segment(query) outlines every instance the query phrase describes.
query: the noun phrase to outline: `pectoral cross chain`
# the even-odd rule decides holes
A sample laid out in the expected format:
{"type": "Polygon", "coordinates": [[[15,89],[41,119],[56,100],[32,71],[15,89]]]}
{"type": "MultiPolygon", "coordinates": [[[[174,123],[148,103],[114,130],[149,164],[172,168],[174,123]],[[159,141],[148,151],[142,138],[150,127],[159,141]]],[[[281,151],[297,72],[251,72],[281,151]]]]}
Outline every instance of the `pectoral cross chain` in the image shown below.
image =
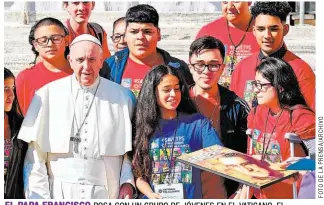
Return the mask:
{"type": "MultiPolygon", "coordinates": [[[[94,102],[96,94],[98,90],[100,84],[100,80],[99,78],[99,82],[94,93],[94,95],[87,112],[80,126],[80,128],[78,125],[75,112],[75,101],[74,104],[72,100],[72,103],[74,112],[73,115],[73,120],[74,120],[76,124],[77,132],[75,136],[74,137],[70,137],[70,141],[73,141],[74,153],[79,153],[78,148],[79,143],[81,142],[80,133],[83,126],[86,120],[89,115],[89,113],[94,102]]],[[[72,87],[72,77],[71,79],[71,92],[73,96],[72,87]]],[[[79,91],[79,89],[77,95],[75,99],[77,99],[79,91]]]]}

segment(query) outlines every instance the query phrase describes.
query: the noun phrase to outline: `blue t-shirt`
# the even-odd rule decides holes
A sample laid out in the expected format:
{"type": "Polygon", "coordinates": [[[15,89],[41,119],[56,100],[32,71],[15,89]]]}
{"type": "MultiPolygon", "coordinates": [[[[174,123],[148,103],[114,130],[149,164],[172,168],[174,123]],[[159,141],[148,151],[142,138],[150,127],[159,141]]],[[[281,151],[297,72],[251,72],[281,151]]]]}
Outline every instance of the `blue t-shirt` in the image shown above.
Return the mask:
{"type": "Polygon", "coordinates": [[[149,153],[152,158],[152,175],[150,183],[153,189],[155,184],[166,184],[166,178],[170,173],[173,183],[183,183],[184,189],[184,198],[189,199],[200,199],[202,198],[200,170],[179,162],[174,163],[174,159],[184,153],[188,153],[202,149],[216,144],[221,145],[221,142],[217,134],[208,119],[207,119],[199,113],[187,115],[189,114],[180,113],[176,119],[168,120],[160,119],[158,127],[150,140],[150,149],[149,153]],[[173,158],[171,161],[170,156],[173,149],[173,158]],[[170,160],[172,165],[171,172],[170,169],[170,160]]]}

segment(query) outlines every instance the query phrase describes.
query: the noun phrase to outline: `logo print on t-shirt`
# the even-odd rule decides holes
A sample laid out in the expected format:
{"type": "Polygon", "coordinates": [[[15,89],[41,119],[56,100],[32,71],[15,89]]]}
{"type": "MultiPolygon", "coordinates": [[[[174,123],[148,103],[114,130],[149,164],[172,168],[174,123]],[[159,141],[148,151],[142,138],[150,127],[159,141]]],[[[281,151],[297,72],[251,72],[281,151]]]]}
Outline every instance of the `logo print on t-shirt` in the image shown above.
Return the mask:
{"type": "MultiPolygon", "coordinates": [[[[257,154],[262,155],[264,151],[265,153],[265,159],[266,159],[271,162],[276,163],[281,162],[282,158],[281,156],[280,145],[278,141],[276,139],[276,133],[274,133],[273,132],[272,137],[270,133],[265,133],[257,138],[257,140],[253,140],[253,145],[254,153],[257,154]]],[[[255,139],[254,136],[253,139],[255,139]]]]}
{"type": "Polygon", "coordinates": [[[170,174],[174,183],[192,183],[192,167],[189,165],[183,164],[179,162],[175,162],[175,157],[182,155],[184,153],[189,153],[191,152],[189,144],[185,144],[185,139],[183,136],[179,136],[175,137],[171,136],[166,138],[156,138],[151,141],[150,154],[153,160],[152,165],[153,166],[152,171],[152,176],[151,180],[152,184],[160,184],[167,183],[169,175],[170,174]],[[173,154],[172,165],[171,167],[170,164],[170,160],[171,150],[174,144],[173,154]],[[174,138],[176,141],[173,143],[174,138]],[[172,168],[170,171],[170,167],[172,168]]]}
{"type": "Polygon", "coordinates": [[[130,89],[132,84],[132,79],[130,78],[123,78],[121,84],[122,86],[127,88],[130,89]]]}
{"type": "Polygon", "coordinates": [[[241,44],[241,45],[237,47],[235,56],[233,59],[234,46],[232,45],[229,46],[225,45],[225,51],[226,55],[224,61],[225,67],[223,73],[220,78],[219,83],[220,84],[226,87],[229,87],[231,83],[231,76],[235,69],[235,66],[243,59],[251,55],[252,46],[248,44],[241,44]],[[231,65],[233,62],[233,66],[231,65]]]}

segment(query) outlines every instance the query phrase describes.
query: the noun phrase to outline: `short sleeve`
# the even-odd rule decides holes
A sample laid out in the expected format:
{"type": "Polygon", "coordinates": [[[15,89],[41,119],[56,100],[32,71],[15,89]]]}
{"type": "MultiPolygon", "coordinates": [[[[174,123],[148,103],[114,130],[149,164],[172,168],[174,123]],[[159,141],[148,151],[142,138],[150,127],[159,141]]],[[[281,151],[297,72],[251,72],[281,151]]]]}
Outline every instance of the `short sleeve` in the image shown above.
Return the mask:
{"type": "Polygon", "coordinates": [[[296,133],[301,139],[310,139],[314,138],[316,133],[315,128],[315,121],[316,123],[315,117],[315,113],[305,109],[297,109],[297,110],[293,112],[292,123],[292,132],[296,133]]]}

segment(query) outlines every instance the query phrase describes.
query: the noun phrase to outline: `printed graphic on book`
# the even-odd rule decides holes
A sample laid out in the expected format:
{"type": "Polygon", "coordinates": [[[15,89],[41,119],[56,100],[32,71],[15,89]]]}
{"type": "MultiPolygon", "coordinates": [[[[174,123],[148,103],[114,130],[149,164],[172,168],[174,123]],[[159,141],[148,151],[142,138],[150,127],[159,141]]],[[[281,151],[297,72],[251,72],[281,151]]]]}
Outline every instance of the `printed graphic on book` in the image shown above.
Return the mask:
{"type": "MultiPolygon", "coordinates": [[[[287,171],[282,167],[278,164],[272,163],[271,162],[258,160],[248,155],[217,145],[216,145],[187,154],[185,154],[177,158],[177,161],[203,169],[224,177],[228,178],[253,187],[261,189],[290,177],[298,173],[294,171],[287,171]]],[[[183,176],[183,180],[186,180],[185,176],[183,176]]]]}

